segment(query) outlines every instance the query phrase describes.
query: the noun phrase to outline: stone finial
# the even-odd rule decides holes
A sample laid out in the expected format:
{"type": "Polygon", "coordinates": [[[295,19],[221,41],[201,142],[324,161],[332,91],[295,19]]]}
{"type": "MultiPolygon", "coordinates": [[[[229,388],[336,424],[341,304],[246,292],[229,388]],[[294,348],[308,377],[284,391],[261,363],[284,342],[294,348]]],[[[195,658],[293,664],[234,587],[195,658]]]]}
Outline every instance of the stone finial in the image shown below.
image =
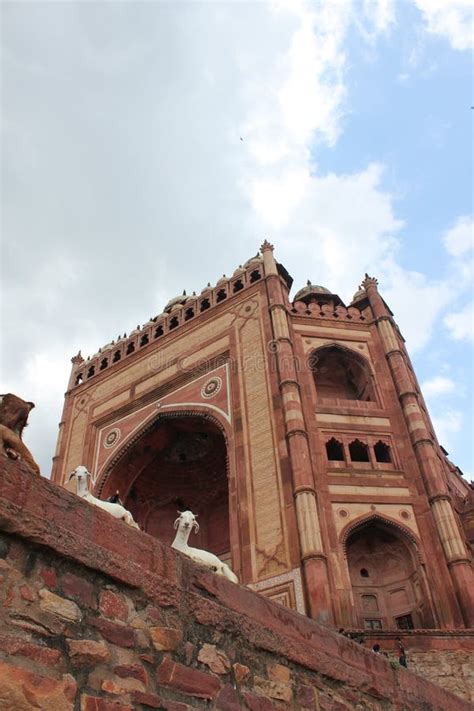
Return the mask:
{"type": "Polygon", "coordinates": [[[377,287],[378,283],[378,280],[374,277],[370,277],[366,272],[364,280],[361,283],[360,288],[366,289],[370,286],[372,286],[377,287]]]}
{"type": "Polygon", "coordinates": [[[263,254],[264,252],[269,250],[273,252],[274,248],[274,247],[266,238],[260,248],[260,252],[263,254]]]}
{"type": "Polygon", "coordinates": [[[84,361],[84,359],[81,354],[81,350],[79,350],[77,354],[71,358],[71,363],[74,365],[78,365],[83,363],[84,361]]]}

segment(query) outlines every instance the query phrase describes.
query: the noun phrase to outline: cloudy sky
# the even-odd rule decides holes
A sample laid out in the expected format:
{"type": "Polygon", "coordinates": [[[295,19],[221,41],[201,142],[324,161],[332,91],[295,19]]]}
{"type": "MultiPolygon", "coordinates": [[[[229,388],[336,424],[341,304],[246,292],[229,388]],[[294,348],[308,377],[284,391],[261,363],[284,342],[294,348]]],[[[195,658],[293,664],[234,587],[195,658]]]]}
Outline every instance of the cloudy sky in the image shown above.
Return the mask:
{"type": "Polygon", "coordinates": [[[295,291],[310,278],[349,301],[366,271],[375,276],[405,336],[442,444],[469,478],[473,475],[473,264],[471,130],[473,120],[471,0],[345,0],[268,2],[3,2],[0,7],[2,26],[1,127],[2,143],[2,358],[0,392],[14,392],[37,403],[24,438],[48,476],[72,357],[80,348],[85,355],[160,312],[166,301],[184,289],[200,291],[255,253],[265,236],[275,244],[276,256],[295,278],[295,291]]]}

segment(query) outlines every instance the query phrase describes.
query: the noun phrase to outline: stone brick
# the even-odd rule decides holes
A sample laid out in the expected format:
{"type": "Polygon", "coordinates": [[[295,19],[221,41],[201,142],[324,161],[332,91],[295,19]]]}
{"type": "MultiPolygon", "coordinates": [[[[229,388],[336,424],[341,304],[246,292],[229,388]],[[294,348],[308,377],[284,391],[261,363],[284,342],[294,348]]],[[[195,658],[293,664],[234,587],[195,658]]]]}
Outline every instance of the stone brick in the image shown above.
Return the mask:
{"type": "Polygon", "coordinates": [[[110,660],[110,651],[108,647],[103,641],[85,640],[74,639],[67,641],[71,662],[74,667],[84,667],[93,666],[102,662],[106,662],[110,660]]]}
{"type": "Polygon", "coordinates": [[[234,675],[237,682],[239,683],[243,681],[249,675],[250,671],[249,667],[246,666],[239,663],[234,663],[232,666],[234,671],[234,675]]]}
{"type": "Polygon", "coordinates": [[[20,595],[23,600],[33,602],[36,598],[36,594],[28,585],[24,584],[25,585],[21,585],[19,589],[20,595]]]}
{"type": "Polygon", "coordinates": [[[267,664],[267,671],[269,679],[274,681],[281,682],[285,684],[290,684],[290,675],[291,677],[290,669],[280,664],[267,664]]]}
{"type": "Polygon", "coordinates": [[[118,665],[113,668],[113,671],[115,675],[121,678],[132,677],[142,682],[146,686],[148,682],[147,672],[144,667],[140,664],[132,664],[130,665],[118,665]]]}
{"type": "Polygon", "coordinates": [[[190,641],[184,643],[184,653],[186,664],[189,666],[191,663],[193,658],[195,647],[190,641]]]}
{"type": "Polygon", "coordinates": [[[65,675],[61,680],[42,676],[0,661],[0,708],[6,711],[31,711],[31,709],[39,709],[43,711],[73,711],[77,685],[75,681],[70,675],[65,675]]]}
{"type": "Polygon", "coordinates": [[[52,589],[56,588],[57,582],[57,577],[55,569],[45,567],[41,569],[39,573],[47,587],[52,589]]]}
{"type": "Polygon", "coordinates": [[[121,679],[115,678],[103,680],[101,686],[102,691],[116,695],[123,695],[127,694],[131,691],[145,691],[145,688],[142,682],[134,678],[127,677],[121,679]]]}
{"type": "Polygon", "coordinates": [[[82,578],[71,573],[66,573],[61,578],[60,585],[63,593],[66,597],[75,599],[76,600],[91,608],[96,609],[97,605],[95,597],[94,587],[90,582],[82,578]]]}
{"type": "Polygon", "coordinates": [[[262,692],[266,696],[270,697],[273,699],[284,701],[288,703],[292,700],[292,687],[282,682],[269,680],[259,677],[255,677],[255,689],[262,692]]]}
{"type": "Polygon", "coordinates": [[[117,701],[107,699],[88,695],[84,693],[81,697],[81,702],[80,711],[134,711],[133,707],[128,704],[124,705],[117,701]]]}
{"type": "Polygon", "coordinates": [[[205,664],[216,674],[226,674],[230,668],[230,662],[226,654],[222,650],[218,650],[215,645],[205,643],[200,650],[198,654],[198,661],[199,661],[205,664]]]}
{"type": "Polygon", "coordinates": [[[104,638],[108,641],[121,647],[130,648],[135,647],[136,643],[136,637],[135,632],[132,628],[117,624],[98,616],[97,618],[89,618],[89,623],[98,629],[104,638]]]}
{"type": "Polygon", "coordinates": [[[271,700],[265,697],[256,695],[248,692],[244,692],[243,696],[248,707],[250,711],[275,711],[275,706],[271,700]]]}
{"type": "Polygon", "coordinates": [[[26,610],[19,611],[13,610],[9,613],[9,620],[11,625],[22,628],[24,630],[48,637],[63,633],[65,628],[65,623],[61,621],[58,617],[45,611],[33,609],[35,607],[30,607],[26,610]]]}
{"type": "Polygon", "coordinates": [[[164,686],[181,691],[186,694],[205,699],[214,699],[221,686],[219,679],[217,677],[195,669],[189,668],[172,660],[168,657],[165,657],[158,668],[156,674],[158,683],[164,686]]]}
{"type": "Polygon", "coordinates": [[[118,619],[123,621],[127,621],[129,614],[128,606],[122,597],[113,592],[108,590],[105,590],[101,592],[99,600],[99,610],[104,616],[113,619],[118,619]]]}
{"type": "Polygon", "coordinates": [[[27,640],[12,635],[8,635],[0,633],[0,650],[14,656],[23,656],[45,665],[54,666],[60,662],[61,658],[61,652],[57,650],[35,644],[27,640]]]}
{"type": "Polygon", "coordinates": [[[299,684],[296,689],[296,700],[299,706],[311,708],[316,704],[317,694],[317,690],[313,687],[303,684],[299,684]]]}
{"type": "Polygon", "coordinates": [[[81,620],[82,616],[81,610],[76,603],[61,597],[44,588],[39,591],[41,609],[69,622],[77,622],[81,620]]]}
{"type": "Polygon", "coordinates": [[[226,684],[219,693],[216,699],[215,704],[215,708],[221,711],[240,711],[242,707],[240,700],[237,693],[231,684],[226,684]]]}
{"type": "Polygon", "coordinates": [[[142,705],[146,708],[153,708],[168,711],[191,711],[192,707],[184,703],[178,702],[174,700],[165,699],[158,695],[145,692],[135,691],[132,695],[134,702],[142,705]]]}
{"type": "Polygon", "coordinates": [[[172,651],[178,648],[182,640],[182,631],[177,629],[166,627],[150,627],[150,633],[153,646],[159,651],[172,651]]]}

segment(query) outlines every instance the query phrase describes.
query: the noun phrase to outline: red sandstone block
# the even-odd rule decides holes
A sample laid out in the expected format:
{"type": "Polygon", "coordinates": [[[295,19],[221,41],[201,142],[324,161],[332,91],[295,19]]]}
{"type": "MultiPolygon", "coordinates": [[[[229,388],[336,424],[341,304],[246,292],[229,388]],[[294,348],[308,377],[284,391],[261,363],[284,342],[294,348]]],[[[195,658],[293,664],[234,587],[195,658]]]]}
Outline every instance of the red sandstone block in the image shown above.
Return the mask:
{"type": "Polygon", "coordinates": [[[129,665],[119,665],[114,667],[113,671],[118,677],[123,678],[131,677],[137,679],[142,682],[146,686],[148,683],[148,679],[146,671],[144,667],[140,664],[131,664],[129,665]]]}
{"type": "Polygon", "coordinates": [[[122,597],[108,590],[106,590],[100,593],[99,608],[101,613],[108,618],[115,618],[124,621],[128,619],[129,612],[127,604],[122,597]]]}
{"type": "Polygon", "coordinates": [[[157,695],[145,692],[135,691],[133,694],[133,699],[135,703],[141,704],[146,707],[169,711],[188,711],[195,707],[191,707],[186,704],[172,700],[165,699],[157,695]]]}
{"type": "Polygon", "coordinates": [[[296,689],[296,698],[298,705],[303,707],[312,708],[316,705],[317,696],[317,692],[315,688],[307,685],[299,684],[296,689]]]}
{"type": "Polygon", "coordinates": [[[215,708],[221,711],[241,711],[241,704],[237,693],[234,688],[230,684],[226,684],[222,690],[219,693],[216,699],[215,708]]]}
{"type": "Polygon", "coordinates": [[[10,665],[0,661],[0,698],[1,708],[7,711],[14,711],[33,708],[44,709],[54,709],[58,711],[73,711],[77,685],[72,676],[66,675],[60,680],[42,676],[10,665]]]}
{"type": "Polygon", "coordinates": [[[272,701],[266,697],[258,696],[244,691],[243,695],[246,703],[250,711],[275,711],[275,707],[272,701]]]}
{"type": "Polygon", "coordinates": [[[73,667],[81,667],[94,666],[99,663],[108,661],[110,658],[110,652],[108,647],[103,641],[85,640],[68,640],[69,654],[73,667]]]}
{"type": "Polygon", "coordinates": [[[31,602],[35,600],[36,596],[35,592],[27,585],[26,584],[22,585],[21,585],[19,589],[21,598],[24,600],[29,601],[31,602]]]}
{"type": "Polygon", "coordinates": [[[57,650],[37,645],[16,636],[3,634],[0,633],[0,650],[14,656],[21,656],[29,658],[39,663],[52,666],[57,665],[61,658],[61,653],[57,650]]]}
{"type": "Polygon", "coordinates": [[[215,676],[185,666],[174,661],[168,657],[165,657],[157,670],[156,675],[158,683],[170,688],[176,689],[185,693],[199,698],[214,699],[221,686],[219,679],[215,676]]]}
{"type": "Polygon", "coordinates": [[[44,568],[40,570],[40,575],[43,579],[46,586],[53,589],[57,586],[57,576],[55,570],[51,568],[44,568]]]}
{"type": "Polygon", "coordinates": [[[60,583],[63,594],[67,597],[70,597],[77,600],[94,609],[97,607],[93,585],[88,581],[71,573],[67,573],[62,576],[60,583]]]}
{"type": "Polygon", "coordinates": [[[171,651],[176,649],[181,644],[182,638],[182,631],[177,629],[166,627],[151,627],[150,630],[151,639],[154,647],[159,651],[171,651]]]}
{"type": "Polygon", "coordinates": [[[117,701],[112,701],[107,699],[91,696],[87,694],[83,694],[81,697],[81,705],[80,707],[81,711],[134,711],[133,707],[129,705],[124,705],[117,701]]]}
{"type": "Polygon", "coordinates": [[[99,617],[97,618],[89,618],[88,623],[97,628],[106,640],[121,647],[130,648],[135,647],[136,641],[135,630],[129,627],[113,623],[103,618],[99,617]]]}

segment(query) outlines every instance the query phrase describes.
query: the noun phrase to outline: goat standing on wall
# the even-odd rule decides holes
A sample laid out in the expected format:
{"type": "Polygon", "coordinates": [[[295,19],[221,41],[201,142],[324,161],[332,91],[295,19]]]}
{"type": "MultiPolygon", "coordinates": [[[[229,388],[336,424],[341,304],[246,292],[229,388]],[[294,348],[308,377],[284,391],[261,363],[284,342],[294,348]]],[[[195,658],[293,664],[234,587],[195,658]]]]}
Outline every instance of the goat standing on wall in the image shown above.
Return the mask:
{"type": "Polygon", "coordinates": [[[88,487],[88,479],[91,475],[85,466],[80,465],[70,474],[69,481],[74,477],[76,481],[76,492],[78,496],[84,499],[88,502],[101,508],[111,515],[115,518],[122,520],[129,525],[138,529],[138,525],[134,520],[132,514],[128,511],[120,504],[98,499],[91,494],[88,487]]]}
{"type": "Polygon", "coordinates": [[[194,548],[188,546],[187,542],[192,529],[194,528],[196,533],[199,531],[199,525],[196,520],[196,516],[190,511],[179,512],[179,516],[174,523],[174,527],[177,531],[172,546],[175,549],[182,552],[196,562],[206,566],[218,574],[223,576],[235,583],[239,582],[237,577],[226,563],[222,562],[217,556],[210,552],[194,548]]]}

